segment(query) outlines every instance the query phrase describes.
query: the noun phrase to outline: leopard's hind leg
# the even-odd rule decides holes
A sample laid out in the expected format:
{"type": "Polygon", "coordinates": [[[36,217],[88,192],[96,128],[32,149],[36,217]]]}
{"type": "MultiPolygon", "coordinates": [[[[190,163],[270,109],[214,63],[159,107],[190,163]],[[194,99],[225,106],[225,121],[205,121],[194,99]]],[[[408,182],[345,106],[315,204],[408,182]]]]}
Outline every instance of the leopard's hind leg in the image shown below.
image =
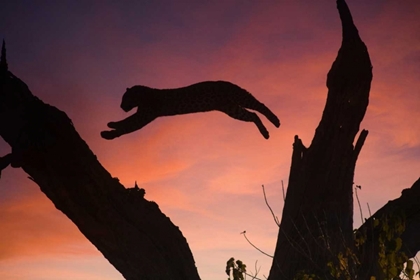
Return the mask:
{"type": "Polygon", "coordinates": [[[262,103],[261,103],[253,97],[251,96],[254,101],[251,100],[242,105],[242,106],[259,112],[262,114],[271,122],[277,127],[281,126],[280,125],[280,122],[277,116],[267,107],[262,103]]]}
{"type": "Polygon", "coordinates": [[[231,117],[238,120],[249,122],[254,122],[258,129],[265,139],[269,139],[269,133],[263,124],[258,116],[254,113],[248,111],[244,108],[240,106],[231,104],[232,105],[223,110],[222,111],[231,117]]]}
{"type": "Polygon", "coordinates": [[[261,113],[262,114],[271,122],[277,127],[281,126],[280,125],[280,122],[277,116],[267,107],[262,103],[257,100],[254,96],[244,90],[242,90],[239,94],[233,95],[238,99],[234,101],[242,107],[254,110],[261,113]]]}

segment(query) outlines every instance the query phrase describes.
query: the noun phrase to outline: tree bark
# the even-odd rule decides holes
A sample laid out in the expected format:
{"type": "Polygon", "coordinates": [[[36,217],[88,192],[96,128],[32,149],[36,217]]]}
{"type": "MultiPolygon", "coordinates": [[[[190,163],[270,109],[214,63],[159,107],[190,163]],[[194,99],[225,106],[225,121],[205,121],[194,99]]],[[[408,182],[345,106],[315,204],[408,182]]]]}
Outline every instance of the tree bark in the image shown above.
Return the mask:
{"type": "Polygon", "coordinates": [[[21,167],[40,188],[43,193],[54,203],[55,207],[68,216],[79,229],[126,279],[188,279],[195,280],[199,279],[194,260],[186,240],[178,228],[159,209],[158,204],[144,199],[144,190],[136,188],[126,189],[104,169],[86,143],[82,140],[65,113],[52,106],[44,103],[32,94],[26,84],[2,67],[0,74],[0,135],[12,148],[12,153],[0,158],[0,167],[5,168],[9,163],[14,167],[21,167]]]}
{"type": "Polygon", "coordinates": [[[372,75],[372,68],[367,48],[360,38],[347,5],[343,0],[337,0],[337,6],[342,24],[342,44],[337,57],[327,77],[328,97],[321,121],[310,146],[306,149],[297,135],[295,136],[289,182],[279,233],[269,280],[292,279],[299,272],[314,273],[326,280],[330,277],[326,264],[353,244],[353,199],[352,195],[354,171],[357,158],[367,136],[368,132],[364,129],[353,147],[354,141],[367,108],[372,75]]]}

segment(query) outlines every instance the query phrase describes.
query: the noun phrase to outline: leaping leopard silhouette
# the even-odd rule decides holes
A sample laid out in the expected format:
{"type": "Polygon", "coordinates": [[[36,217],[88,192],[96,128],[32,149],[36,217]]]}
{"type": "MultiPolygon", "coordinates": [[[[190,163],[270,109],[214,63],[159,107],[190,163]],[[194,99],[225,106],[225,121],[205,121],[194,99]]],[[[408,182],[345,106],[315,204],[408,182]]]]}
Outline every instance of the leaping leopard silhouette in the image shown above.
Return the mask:
{"type": "Polygon", "coordinates": [[[126,113],[137,106],[137,112],[123,120],[115,122],[110,122],[106,125],[113,130],[107,131],[102,131],[101,136],[105,139],[110,140],[135,131],[140,129],[159,117],[200,112],[206,112],[216,110],[223,112],[235,119],[248,122],[254,122],[265,139],[269,139],[269,133],[259,118],[256,114],[245,109],[246,108],[257,111],[266,116],[276,127],[280,127],[280,122],[276,115],[262,103],[260,102],[247,91],[232,83],[224,81],[207,81],[190,85],[185,87],[172,89],[156,89],[141,85],[137,85],[127,89],[122,98],[121,107],[126,113]]]}

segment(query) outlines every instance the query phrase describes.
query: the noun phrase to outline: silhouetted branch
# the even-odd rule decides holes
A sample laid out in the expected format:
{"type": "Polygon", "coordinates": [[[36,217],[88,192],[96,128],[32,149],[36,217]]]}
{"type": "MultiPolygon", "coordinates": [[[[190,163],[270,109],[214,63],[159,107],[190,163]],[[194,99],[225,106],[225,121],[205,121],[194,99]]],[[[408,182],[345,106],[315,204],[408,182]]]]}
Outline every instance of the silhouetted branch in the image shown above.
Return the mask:
{"type": "Polygon", "coordinates": [[[286,199],[285,191],[284,186],[283,180],[281,180],[282,190],[283,197],[283,201],[287,200],[286,199]]]}
{"type": "Polygon", "coordinates": [[[356,199],[358,203],[358,205],[361,217],[361,223],[364,223],[363,213],[360,202],[357,191],[357,186],[355,189],[354,187],[356,199]]]}
{"type": "Polygon", "coordinates": [[[275,222],[278,225],[276,226],[280,226],[279,220],[277,216],[274,213],[267,200],[265,190],[264,185],[262,185],[262,188],[264,196],[265,202],[271,213],[275,222]]]}
{"type": "Polygon", "coordinates": [[[274,257],[266,253],[257,247],[252,243],[250,241],[247,237],[246,235],[246,231],[245,231],[240,234],[243,234],[248,243],[257,250],[263,254],[269,257],[273,258],[274,257]]]}
{"type": "MultiPolygon", "coordinates": [[[[1,71],[0,76],[0,134],[12,149],[12,153],[0,158],[0,168],[5,168],[10,163],[12,167],[21,167],[53,203],[61,211],[73,222],[86,237],[125,278],[131,280],[145,279],[162,280],[172,279],[181,280],[198,280],[199,278],[192,254],[185,239],[180,231],[159,209],[158,205],[143,198],[144,192],[127,190],[103,167],[75,129],[71,121],[65,113],[33,96],[26,84],[8,71],[1,71]]],[[[5,65],[4,50],[0,65],[5,65]]]]}
{"type": "Polygon", "coordinates": [[[405,218],[405,230],[401,236],[402,242],[402,250],[409,258],[413,258],[420,250],[420,197],[420,177],[413,185],[411,188],[403,190],[401,196],[394,200],[390,201],[370,217],[359,229],[360,232],[367,232],[367,239],[363,246],[361,256],[362,271],[364,271],[365,275],[375,275],[377,270],[381,269],[377,265],[375,258],[378,254],[378,248],[377,244],[380,232],[374,228],[373,220],[392,215],[394,213],[402,213],[405,218]]]}

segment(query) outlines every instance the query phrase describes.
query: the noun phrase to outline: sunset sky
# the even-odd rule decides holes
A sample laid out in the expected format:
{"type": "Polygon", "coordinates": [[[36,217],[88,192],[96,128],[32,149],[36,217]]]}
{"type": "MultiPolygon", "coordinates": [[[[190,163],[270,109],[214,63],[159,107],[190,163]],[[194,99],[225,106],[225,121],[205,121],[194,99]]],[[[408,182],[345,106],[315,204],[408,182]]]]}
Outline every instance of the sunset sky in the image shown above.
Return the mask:
{"type": "MultiPolygon", "coordinates": [[[[146,190],[145,198],[156,202],[160,208],[180,229],[188,241],[202,280],[226,279],[224,272],[226,261],[231,257],[242,259],[253,272],[255,261],[261,269],[258,277],[268,276],[272,260],[252,248],[240,233],[245,230],[249,239],[263,251],[273,255],[278,229],[264,201],[261,185],[265,186],[268,200],[276,214],[281,218],[283,203],[281,181],[287,186],[294,135],[299,135],[305,145],[309,145],[320,119],[326,98],[326,76],[341,44],[341,28],[335,0],[223,1],[22,1],[2,1],[0,8],[0,39],[6,39],[9,69],[26,83],[34,95],[66,112],[81,135],[106,169],[126,187],[133,187],[135,181],[146,190]],[[110,141],[102,139],[99,132],[106,129],[107,122],[119,120],[129,115],[119,108],[122,95],[127,87],[139,84],[157,88],[176,88],[207,80],[226,80],[245,88],[266,105],[279,117],[282,125],[278,129],[260,115],[270,134],[269,141],[263,138],[254,124],[237,121],[220,112],[214,112],[159,118],[139,131],[110,141]]],[[[358,192],[364,217],[369,216],[367,202],[373,213],[389,200],[399,197],[402,189],[410,187],[420,175],[420,1],[416,0],[347,0],[356,25],[370,52],[374,74],[369,107],[361,127],[370,131],[356,168],[355,183],[363,188],[358,192]]],[[[124,278],[54,205],[27,176],[22,170],[9,168],[3,171],[0,181],[0,279],[33,280],[50,280],[93,279],[118,280],[124,278]]],[[[0,156],[10,152],[10,145],[0,140],[0,156]]],[[[360,212],[355,207],[355,227],[361,224],[360,212]]]]}

